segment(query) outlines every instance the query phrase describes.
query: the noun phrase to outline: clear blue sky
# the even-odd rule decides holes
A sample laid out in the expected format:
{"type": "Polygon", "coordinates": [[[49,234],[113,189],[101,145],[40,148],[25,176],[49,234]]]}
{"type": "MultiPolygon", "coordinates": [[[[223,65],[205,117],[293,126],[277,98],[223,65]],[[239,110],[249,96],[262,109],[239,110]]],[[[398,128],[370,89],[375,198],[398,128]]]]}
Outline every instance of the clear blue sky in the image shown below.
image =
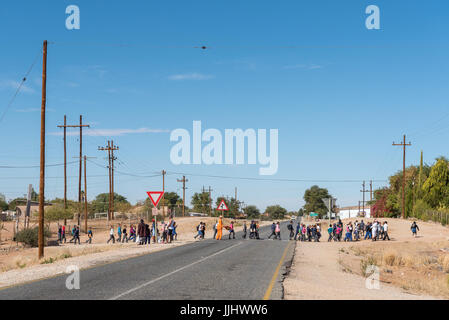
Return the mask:
{"type": "MultiPolygon", "coordinates": [[[[416,1],[322,1],[240,1],[113,1],[87,0],[51,1],[17,1],[3,2],[0,12],[0,29],[2,52],[0,63],[0,115],[4,111],[19,82],[39,53],[43,39],[49,39],[48,69],[47,163],[54,164],[63,162],[63,143],[58,126],[66,113],[70,124],[77,122],[80,114],[97,131],[84,137],[85,153],[98,164],[106,165],[106,153],[96,150],[110,138],[119,146],[117,171],[139,175],[151,175],[164,169],[170,172],[259,178],[257,166],[217,166],[171,165],[169,155],[171,147],[169,132],[177,128],[191,129],[193,120],[201,120],[204,128],[252,128],[279,129],[279,171],[273,178],[319,180],[384,180],[402,167],[402,151],[390,144],[408,134],[413,146],[408,149],[407,164],[418,163],[420,150],[424,150],[425,162],[432,163],[435,157],[449,154],[446,147],[449,136],[449,46],[447,42],[449,26],[449,4],[446,0],[416,1]],[[65,28],[65,7],[71,4],[79,5],[81,12],[81,29],[70,31],[65,28]],[[371,4],[379,6],[381,13],[381,30],[367,30],[365,8],[371,4]],[[210,46],[208,50],[193,49],[192,46],[210,46]],[[143,127],[145,132],[131,133],[143,127]]],[[[0,165],[22,166],[39,165],[40,95],[41,57],[0,125],[0,165]]],[[[187,199],[204,186],[213,186],[213,196],[234,194],[234,187],[238,187],[240,199],[263,210],[268,204],[280,204],[290,210],[297,210],[303,205],[302,194],[313,182],[250,181],[189,176],[187,199]]],[[[29,182],[38,190],[39,169],[0,169],[0,191],[10,199],[25,194],[29,182]]],[[[146,197],[146,191],[161,189],[162,179],[117,174],[115,190],[133,202],[146,197]]],[[[360,197],[361,182],[316,182],[322,187],[327,187],[342,205],[356,205],[360,197]]],[[[89,198],[108,189],[107,170],[88,162],[89,198]]],[[[46,198],[63,197],[63,167],[47,168],[46,198]]],[[[69,198],[77,199],[78,167],[73,163],[69,168],[69,198]]],[[[166,190],[182,193],[179,173],[166,176],[166,190]]],[[[78,155],[78,137],[70,136],[68,140],[69,160],[78,155]]]]}

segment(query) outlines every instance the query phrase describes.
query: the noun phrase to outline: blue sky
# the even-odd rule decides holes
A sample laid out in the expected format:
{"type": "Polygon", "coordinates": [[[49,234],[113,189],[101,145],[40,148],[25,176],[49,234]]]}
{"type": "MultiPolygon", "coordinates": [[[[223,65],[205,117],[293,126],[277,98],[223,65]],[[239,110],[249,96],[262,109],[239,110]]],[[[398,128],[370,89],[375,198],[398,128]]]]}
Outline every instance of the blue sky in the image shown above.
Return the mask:
{"type": "MultiPolygon", "coordinates": [[[[209,178],[197,175],[213,175],[260,178],[257,165],[229,166],[182,165],[177,167],[170,163],[170,131],[177,128],[192,130],[192,121],[201,120],[204,128],[279,129],[279,171],[270,178],[315,180],[338,198],[340,205],[356,205],[360,198],[361,180],[385,180],[402,166],[402,151],[391,144],[407,134],[413,145],[407,152],[407,164],[418,163],[421,149],[426,162],[431,163],[436,156],[447,155],[445,146],[449,136],[449,71],[447,35],[449,28],[449,4],[446,0],[416,1],[234,1],[60,1],[42,0],[38,2],[17,0],[2,3],[0,11],[0,32],[2,47],[0,75],[0,115],[4,111],[19,82],[39,53],[44,38],[49,40],[48,64],[47,163],[55,164],[63,162],[63,141],[58,126],[66,113],[70,124],[76,123],[81,113],[94,130],[84,137],[85,154],[97,158],[88,163],[89,198],[108,190],[107,170],[97,165],[106,165],[105,153],[96,150],[110,139],[119,145],[117,171],[139,176],[120,174],[116,176],[116,191],[133,202],[146,197],[146,191],[161,189],[162,177],[144,178],[164,169],[169,172],[196,174],[188,177],[187,199],[204,186],[212,186],[214,196],[234,194],[234,188],[238,187],[240,199],[263,210],[269,204],[279,204],[296,211],[303,205],[302,194],[313,182],[283,182],[209,178]],[[69,31],[65,27],[65,8],[73,3],[81,10],[81,29],[69,31]],[[365,8],[370,4],[378,5],[381,15],[381,30],[367,30],[365,8]],[[338,182],[333,180],[356,180],[360,182],[338,182]],[[207,50],[192,48],[207,45],[207,50]]],[[[0,125],[0,165],[26,166],[39,164],[40,96],[41,57],[0,125]]],[[[30,182],[38,189],[39,169],[0,169],[0,191],[10,199],[24,194],[30,182]]],[[[47,168],[46,198],[63,197],[63,167],[47,168]]],[[[73,164],[68,166],[70,199],[77,199],[78,166],[73,164]]],[[[166,190],[182,193],[179,173],[166,176],[166,190]]],[[[68,137],[69,160],[78,155],[78,137],[68,137]]],[[[373,185],[378,188],[384,183],[380,181],[373,185]]]]}

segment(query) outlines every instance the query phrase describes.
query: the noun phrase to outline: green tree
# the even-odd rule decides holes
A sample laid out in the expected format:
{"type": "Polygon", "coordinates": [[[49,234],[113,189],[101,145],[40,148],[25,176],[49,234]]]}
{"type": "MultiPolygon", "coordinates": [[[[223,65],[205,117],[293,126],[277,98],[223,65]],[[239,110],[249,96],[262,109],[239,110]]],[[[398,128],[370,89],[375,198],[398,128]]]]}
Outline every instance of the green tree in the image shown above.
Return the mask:
{"type": "Polygon", "coordinates": [[[192,197],[191,204],[192,202],[193,207],[193,211],[196,212],[200,213],[209,214],[210,206],[209,192],[202,192],[200,193],[195,193],[192,197]]]}
{"type": "Polygon", "coordinates": [[[327,189],[315,185],[306,190],[303,198],[305,202],[304,209],[306,215],[312,212],[318,213],[320,218],[328,213],[328,210],[325,204],[322,200],[323,198],[327,198],[331,197],[327,189]]]}
{"type": "Polygon", "coordinates": [[[440,206],[449,207],[449,164],[447,159],[440,158],[431,169],[428,179],[423,183],[422,190],[424,195],[424,199],[432,208],[436,208],[440,206]]]}
{"type": "Polygon", "coordinates": [[[275,205],[273,206],[268,206],[265,211],[267,214],[268,212],[269,217],[274,220],[277,219],[283,219],[286,214],[287,214],[287,210],[279,205],[275,205]]]}
{"type": "Polygon", "coordinates": [[[259,219],[260,217],[260,213],[259,209],[255,206],[253,205],[251,205],[244,208],[243,211],[246,215],[248,219],[259,219]]]}
{"type": "MultiPolygon", "coordinates": [[[[104,193],[97,195],[97,197],[92,202],[92,207],[94,212],[97,213],[101,213],[106,212],[108,211],[109,203],[109,193],[104,193]]],[[[125,197],[116,193],[114,193],[114,209],[118,204],[125,203],[129,203],[125,197]]]]}
{"type": "Polygon", "coordinates": [[[9,207],[7,202],[6,201],[6,197],[2,194],[0,192],[0,211],[4,211],[8,210],[8,206],[9,207]]]}
{"type": "Polygon", "coordinates": [[[59,222],[60,220],[73,219],[74,211],[71,209],[66,209],[61,205],[52,205],[54,206],[47,207],[44,212],[44,220],[49,223],[54,222],[59,222]]]}

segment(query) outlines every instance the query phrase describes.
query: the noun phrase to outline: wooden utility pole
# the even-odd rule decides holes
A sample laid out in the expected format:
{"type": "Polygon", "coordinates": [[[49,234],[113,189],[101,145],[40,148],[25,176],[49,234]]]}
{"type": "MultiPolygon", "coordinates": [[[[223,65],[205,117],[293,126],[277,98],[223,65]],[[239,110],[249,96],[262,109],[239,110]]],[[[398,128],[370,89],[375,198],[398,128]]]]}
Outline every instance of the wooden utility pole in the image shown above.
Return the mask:
{"type": "Polygon", "coordinates": [[[165,196],[165,179],[166,171],[164,170],[161,171],[163,179],[162,188],[163,193],[162,197],[161,202],[163,206],[163,217],[165,217],[165,200],[164,202],[165,196]]]}
{"type": "Polygon", "coordinates": [[[88,229],[88,210],[87,191],[87,175],[86,171],[87,165],[87,158],[88,157],[84,156],[84,206],[85,224],[85,232],[87,235],[88,229]]]}
{"type": "Polygon", "coordinates": [[[108,221],[112,219],[113,219],[113,212],[114,208],[113,203],[113,171],[113,163],[114,159],[113,152],[119,150],[119,147],[113,145],[113,142],[109,141],[107,147],[98,147],[99,152],[100,151],[108,151],[108,162],[109,184],[109,195],[108,216],[108,221]]]}
{"type": "Polygon", "coordinates": [[[213,191],[209,185],[208,193],[209,191],[209,214],[211,218],[212,216],[212,201],[211,192],[213,191]]]}
{"type": "MultiPolygon", "coordinates": [[[[80,115],[80,125],[67,125],[66,120],[66,116],[64,116],[64,125],[58,125],[58,127],[64,129],[64,208],[67,209],[67,173],[66,175],[67,170],[66,149],[66,128],[80,128],[80,145],[79,166],[79,194],[78,201],[79,205],[78,216],[78,227],[80,224],[80,218],[82,210],[81,186],[82,178],[82,164],[83,160],[82,155],[82,127],[91,127],[88,125],[82,125],[82,115],[80,115]]],[[[63,223],[66,225],[66,218],[63,223]]]]}
{"type": "Polygon", "coordinates": [[[213,191],[209,185],[207,191],[203,185],[202,193],[208,193],[208,202],[209,212],[209,216],[212,217],[212,204],[211,191],[213,191]]]}
{"type": "Polygon", "coordinates": [[[362,199],[362,205],[363,211],[362,211],[365,215],[365,193],[370,192],[370,191],[365,189],[366,183],[365,185],[365,181],[363,181],[362,186],[362,190],[359,191],[362,192],[363,198],[362,196],[363,201],[362,199]]]}
{"type": "Polygon", "coordinates": [[[114,196],[115,192],[114,185],[114,162],[116,159],[114,155],[114,143],[115,142],[111,141],[111,212],[112,220],[116,219],[115,218],[115,213],[114,215],[115,210],[114,205],[114,196]]]}
{"type": "Polygon", "coordinates": [[[44,195],[45,181],[45,125],[46,103],[46,87],[47,65],[47,40],[45,40],[43,44],[43,62],[42,85],[42,93],[41,116],[41,125],[40,148],[40,177],[39,200],[39,223],[38,246],[38,258],[41,259],[44,255],[44,203],[45,199],[44,195]]]}
{"type": "Polygon", "coordinates": [[[183,218],[185,215],[185,192],[186,188],[185,185],[187,181],[188,183],[188,181],[185,177],[184,175],[182,180],[177,179],[179,180],[176,181],[184,183],[183,184],[183,218]]]}
{"type": "Polygon", "coordinates": [[[399,144],[397,144],[393,142],[393,146],[402,146],[403,148],[403,176],[402,195],[402,210],[401,217],[404,219],[406,217],[405,206],[405,193],[406,175],[405,171],[406,167],[406,148],[407,146],[411,146],[411,143],[406,143],[406,135],[404,135],[403,138],[403,142],[399,144]]]}

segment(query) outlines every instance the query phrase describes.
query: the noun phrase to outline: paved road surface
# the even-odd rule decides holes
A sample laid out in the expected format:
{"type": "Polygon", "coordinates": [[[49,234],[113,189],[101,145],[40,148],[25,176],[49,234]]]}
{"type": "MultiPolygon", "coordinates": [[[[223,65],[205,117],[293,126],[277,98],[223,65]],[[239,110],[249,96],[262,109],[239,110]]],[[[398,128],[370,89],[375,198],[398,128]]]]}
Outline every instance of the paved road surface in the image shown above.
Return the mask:
{"type": "MultiPolygon", "coordinates": [[[[83,299],[146,299],[151,300],[164,299],[216,299],[220,300],[233,299],[262,299],[268,294],[271,299],[282,299],[282,287],[280,281],[283,267],[279,268],[280,262],[291,261],[294,249],[294,241],[266,240],[270,232],[269,227],[263,227],[261,231],[261,240],[242,240],[241,233],[237,233],[236,240],[206,240],[126,260],[80,271],[80,290],[68,290],[65,285],[67,276],[60,276],[6,289],[0,291],[0,299],[60,300],[83,299]]],[[[288,240],[287,224],[283,223],[281,227],[283,237],[288,240]]]]}

